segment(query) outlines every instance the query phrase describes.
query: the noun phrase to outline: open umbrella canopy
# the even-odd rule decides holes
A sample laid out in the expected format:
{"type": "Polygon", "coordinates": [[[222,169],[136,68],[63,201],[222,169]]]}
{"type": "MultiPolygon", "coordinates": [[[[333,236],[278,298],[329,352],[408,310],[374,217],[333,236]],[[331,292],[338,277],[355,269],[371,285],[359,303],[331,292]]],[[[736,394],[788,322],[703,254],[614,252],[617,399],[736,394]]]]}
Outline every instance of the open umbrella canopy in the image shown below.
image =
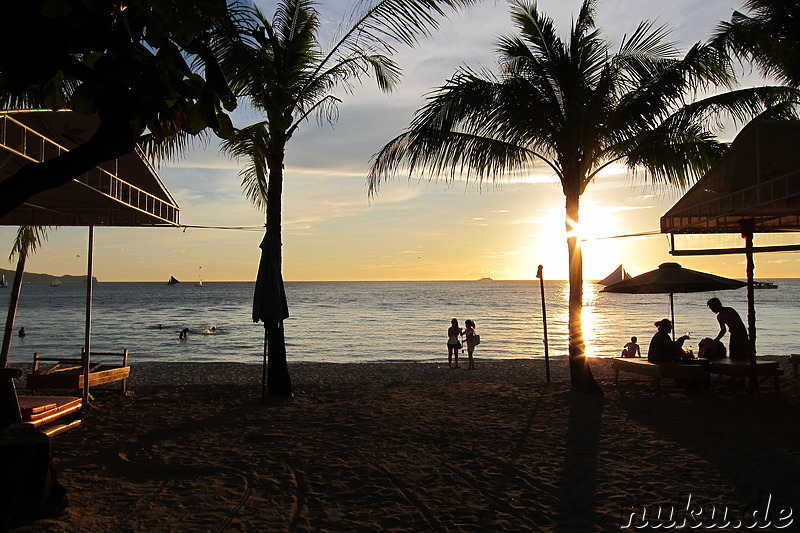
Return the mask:
{"type": "Polygon", "coordinates": [[[682,267],[679,263],[668,262],[662,264],[656,269],[605,287],[600,292],[628,293],[630,294],[681,293],[701,292],[741,288],[747,284],[741,281],[727,278],[682,267]]]}
{"type": "Polygon", "coordinates": [[[673,294],[735,289],[746,285],[745,282],[684,268],[676,262],[663,263],[656,269],[605,287],[600,292],[606,292],[636,294],[669,294],[670,311],[673,327],[675,324],[673,294]]]}

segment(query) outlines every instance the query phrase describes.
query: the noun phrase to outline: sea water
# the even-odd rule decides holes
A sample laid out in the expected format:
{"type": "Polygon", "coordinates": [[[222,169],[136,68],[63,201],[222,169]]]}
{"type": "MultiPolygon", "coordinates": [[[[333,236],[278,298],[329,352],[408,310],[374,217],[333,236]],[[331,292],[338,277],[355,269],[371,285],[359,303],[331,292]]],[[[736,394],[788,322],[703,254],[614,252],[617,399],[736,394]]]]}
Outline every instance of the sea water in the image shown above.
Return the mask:
{"type": "MultiPolygon", "coordinates": [[[[548,342],[545,346],[545,324],[539,280],[524,281],[336,282],[286,282],[290,316],[284,323],[289,361],[320,362],[439,361],[446,359],[446,332],[452,318],[475,320],[481,340],[475,355],[495,359],[544,357],[546,347],[550,356],[559,357],[567,354],[567,282],[546,281],[544,302],[548,342]]],[[[92,303],[91,342],[92,351],[130,351],[131,362],[202,362],[218,361],[258,363],[263,356],[264,327],[251,321],[253,283],[205,282],[201,288],[187,282],[172,286],[162,283],[100,283],[95,284],[92,303]],[[182,328],[190,328],[187,340],[178,339],[182,328]]],[[[35,351],[45,356],[78,357],[85,335],[86,287],[79,285],[50,285],[25,284],[22,291],[9,358],[10,363],[29,363],[35,351]],[[21,326],[28,332],[23,339],[16,335],[21,326]]],[[[637,336],[644,355],[654,330],[653,322],[670,315],[668,294],[638,295],[599,293],[602,286],[586,281],[584,291],[583,334],[589,356],[616,356],[631,336],[637,336]]],[[[755,290],[758,354],[783,355],[800,351],[799,279],[778,279],[778,290],[755,290]]],[[[696,349],[702,337],[713,337],[719,331],[715,316],[706,308],[706,300],[715,295],[747,319],[746,289],[674,295],[676,333],[691,332],[691,340],[684,345],[696,349]]],[[[11,288],[0,289],[0,307],[3,317],[11,288]]]]}

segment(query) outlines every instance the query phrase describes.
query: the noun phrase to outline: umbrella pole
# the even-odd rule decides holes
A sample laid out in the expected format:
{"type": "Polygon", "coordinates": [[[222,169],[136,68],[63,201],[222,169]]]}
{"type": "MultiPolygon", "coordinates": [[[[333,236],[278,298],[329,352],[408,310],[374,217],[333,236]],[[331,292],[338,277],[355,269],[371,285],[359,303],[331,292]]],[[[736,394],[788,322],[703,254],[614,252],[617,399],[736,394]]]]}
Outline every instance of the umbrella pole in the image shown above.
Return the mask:
{"type": "Polygon", "coordinates": [[[267,358],[268,334],[267,325],[265,321],[264,326],[264,333],[263,354],[262,377],[262,396],[261,400],[263,406],[266,400],[267,382],[267,358]]]}
{"type": "Polygon", "coordinates": [[[674,297],[673,293],[669,293],[670,309],[671,314],[672,330],[672,339],[674,342],[675,338],[675,332],[676,326],[675,328],[674,311],[674,297]]]}
{"type": "Polygon", "coordinates": [[[89,395],[89,376],[91,352],[91,327],[92,305],[92,291],[94,234],[94,227],[89,225],[88,248],[86,294],[85,334],[82,358],[83,372],[83,405],[88,405],[89,395]]]}

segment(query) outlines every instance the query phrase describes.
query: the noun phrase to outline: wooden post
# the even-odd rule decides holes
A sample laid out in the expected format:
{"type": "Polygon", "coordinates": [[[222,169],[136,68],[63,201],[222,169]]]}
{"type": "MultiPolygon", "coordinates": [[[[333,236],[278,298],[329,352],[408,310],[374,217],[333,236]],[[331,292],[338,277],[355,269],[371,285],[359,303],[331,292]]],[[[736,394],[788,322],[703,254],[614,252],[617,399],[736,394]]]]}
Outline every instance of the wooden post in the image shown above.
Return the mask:
{"type": "MultiPolygon", "coordinates": [[[[123,354],[123,359],[122,366],[123,368],[128,366],[128,349],[124,349],[123,354]]],[[[127,382],[128,378],[126,376],[122,381],[122,391],[123,395],[127,394],[127,382]]]]}
{"type": "Polygon", "coordinates": [[[542,306],[543,326],[544,337],[545,357],[546,382],[549,383],[550,379],[549,352],[547,326],[546,311],[545,296],[543,280],[543,266],[539,264],[536,276],[540,280],[541,302],[542,306]]]}
{"type": "Polygon", "coordinates": [[[94,227],[89,225],[88,250],[86,292],[86,301],[85,334],[82,358],[84,383],[83,392],[83,407],[87,406],[89,402],[89,378],[91,358],[91,327],[92,305],[92,291],[94,234],[94,227]]]}
{"type": "Polygon", "coordinates": [[[754,286],[753,282],[754,274],[753,243],[753,238],[755,227],[755,223],[754,219],[743,219],[739,221],[742,236],[745,240],[746,269],[747,279],[748,319],[748,332],[750,347],[750,355],[749,390],[750,394],[754,394],[758,392],[758,383],[756,363],[756,336],[754,294],[754,286]]]}

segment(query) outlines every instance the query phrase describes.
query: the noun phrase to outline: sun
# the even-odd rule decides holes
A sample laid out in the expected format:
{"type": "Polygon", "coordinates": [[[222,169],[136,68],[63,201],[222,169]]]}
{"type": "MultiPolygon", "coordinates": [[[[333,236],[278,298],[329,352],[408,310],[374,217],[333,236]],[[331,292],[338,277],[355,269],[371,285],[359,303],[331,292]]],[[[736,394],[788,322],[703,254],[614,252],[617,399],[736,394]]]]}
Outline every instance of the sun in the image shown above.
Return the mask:
{"type": "Polygon", "coordinates": [[[615,209],[588,202],[581,206],[579,223],[571,223],[568,233],[564,208],[547,209],[539,219],[532,236],[532,253],[529,259],[544,265],[548,279],[567,279],[569,272],[567,261],[567,250],[566,241],[568,235],[575,235],[583,249],[584,279],[599,279],[605,276],[604,272],[611,265],[619,261],[620,246],[619,239],[606,239],[619,233],[619,224],[615,209]]]}

